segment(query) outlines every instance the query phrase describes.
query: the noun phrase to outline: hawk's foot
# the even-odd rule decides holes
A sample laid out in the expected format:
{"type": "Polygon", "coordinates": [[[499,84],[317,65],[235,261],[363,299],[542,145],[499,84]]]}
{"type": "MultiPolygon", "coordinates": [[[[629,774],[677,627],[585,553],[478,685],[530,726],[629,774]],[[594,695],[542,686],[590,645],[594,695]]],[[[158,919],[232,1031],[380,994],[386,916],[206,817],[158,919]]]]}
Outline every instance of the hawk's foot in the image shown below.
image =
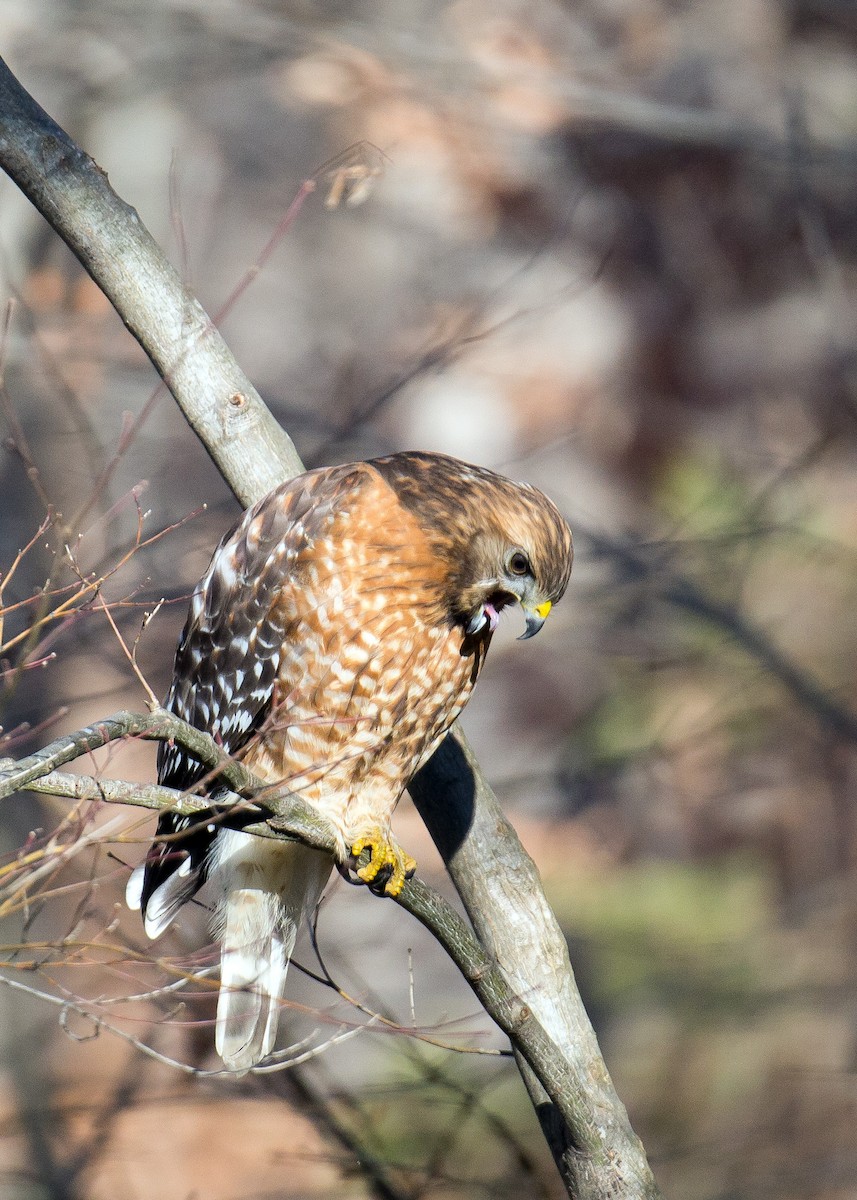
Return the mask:
{"type": "Polygon", "coordinates": [[[401,893],[405,880],[414,874],[417,864],[399,845],[390,839],[390,835],[378,827],[357,840],[351,847],[351,857],[357,877],[369,886],[373,891],[395,897],[401,893]],[[364,867],[357,866],[364,850],[369,850],[370,860],[364,867]]]}

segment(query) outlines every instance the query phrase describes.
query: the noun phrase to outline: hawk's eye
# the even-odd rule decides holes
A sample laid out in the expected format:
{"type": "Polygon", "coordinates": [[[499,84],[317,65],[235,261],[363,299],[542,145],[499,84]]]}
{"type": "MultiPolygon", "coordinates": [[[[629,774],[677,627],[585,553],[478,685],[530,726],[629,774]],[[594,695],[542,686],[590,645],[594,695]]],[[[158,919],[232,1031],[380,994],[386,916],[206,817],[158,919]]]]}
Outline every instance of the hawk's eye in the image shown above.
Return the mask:
{"type": "Polygon", "coordinates": [[[530,570],[530,564],[526,554],[521,551],[514,551],[510,556],[508,563],[508,568],[511,574],[518,576],[526,575],[530,570]]]}

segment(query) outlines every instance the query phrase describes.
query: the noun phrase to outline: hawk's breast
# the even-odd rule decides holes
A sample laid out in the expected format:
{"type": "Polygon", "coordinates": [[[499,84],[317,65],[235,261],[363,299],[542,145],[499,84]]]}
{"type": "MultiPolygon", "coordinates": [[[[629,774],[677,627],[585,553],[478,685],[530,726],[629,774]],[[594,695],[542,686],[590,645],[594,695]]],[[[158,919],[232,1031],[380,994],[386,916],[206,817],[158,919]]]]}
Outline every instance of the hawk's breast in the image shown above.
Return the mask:
{"type": "Polygon", "coordinates": [[[326,529],[299,550],[292,572],[297,584],[278,595],[276,624],[285,630],[271,713],[244,755],[248,764],[263,777],[283,783],[320,807],[343,832],[367,812],[385,824],[405,785],[461,711],[473,687],[484,645],[462,646],[463,632],[444,611],[442,570],[414,515],[399,504],[382,480],[372,477],[331,516],[326,529]]]}

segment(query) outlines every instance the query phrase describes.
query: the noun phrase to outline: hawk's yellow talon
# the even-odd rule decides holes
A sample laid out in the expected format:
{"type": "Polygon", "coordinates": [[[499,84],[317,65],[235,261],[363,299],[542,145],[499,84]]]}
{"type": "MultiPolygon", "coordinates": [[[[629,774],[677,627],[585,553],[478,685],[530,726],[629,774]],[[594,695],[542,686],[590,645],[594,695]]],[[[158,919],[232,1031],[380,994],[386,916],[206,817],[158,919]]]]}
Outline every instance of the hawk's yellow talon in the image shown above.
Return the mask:
{"type": "Polygon", "coordinates": [[[370,860],[365,866],[356,868],[357,877],[367,884],[371,886],[382,872],[389,872],[383,886],[384,894],[396,898],[401,892],[405,882],[416,870],[416,861],[404,852],[398,844],[388,839],[388,835],[379,830],[357,840],[351,847],[351,855],[356,862],[365,849],[370,852],[370,860]]]}

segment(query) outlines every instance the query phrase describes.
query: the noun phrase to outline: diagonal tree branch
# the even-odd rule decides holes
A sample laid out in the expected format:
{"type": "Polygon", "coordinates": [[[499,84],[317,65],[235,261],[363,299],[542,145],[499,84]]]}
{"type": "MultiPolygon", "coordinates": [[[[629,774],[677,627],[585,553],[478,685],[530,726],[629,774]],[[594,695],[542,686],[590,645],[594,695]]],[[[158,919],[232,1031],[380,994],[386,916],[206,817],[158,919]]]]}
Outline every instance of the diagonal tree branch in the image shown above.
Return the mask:
{"type": "MultiPolygon", "coordinates": [[[[570,1195],[586,1200],[659,1195],[645,1156],[613,1087],[574,982],[563,935],[546,901],[534,864],[521,846],[458,730],[420,773],[411,790],[482,941],[487,975],[499,974],[513,1009],[508,1022],[499,1021],[529,1065],[523,1073],[570,1195]],[[547,1062],[532,1060],[521,1036],[527,1027],[549,1029],[547,1062]]],[[[222,339],[142,225],[136,212],[114,194],[104,173],[33,100],[0,59],[0,163],[39,209],[110,299],[155,366],[231,489],[247,505],[302,468],[296,451],[239,368],[222,339]]]]}
{"type": "Polygon", "coordinates": [[[303,467],[295,447],[248,380],[205,311],[188,290],[140,220],[138,213],[114,192],[105,173],[34,101],[0,58],[0,164],[70,248],[109,299],[128,329],[143,348],[235,496],[245,507],[303,467]]]}

